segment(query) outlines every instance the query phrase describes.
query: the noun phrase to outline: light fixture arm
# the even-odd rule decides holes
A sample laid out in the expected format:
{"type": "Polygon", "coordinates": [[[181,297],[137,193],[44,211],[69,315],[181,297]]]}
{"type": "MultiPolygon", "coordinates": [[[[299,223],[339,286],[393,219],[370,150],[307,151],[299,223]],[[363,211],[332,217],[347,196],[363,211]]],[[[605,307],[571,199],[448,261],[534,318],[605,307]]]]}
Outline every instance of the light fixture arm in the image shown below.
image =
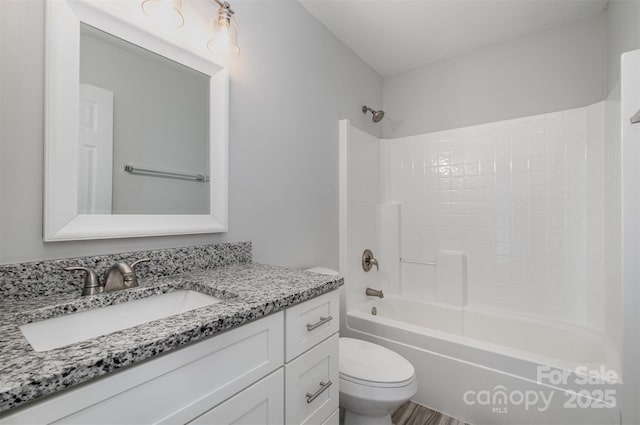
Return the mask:
{"type": "MultiPolygon", "coordinates": [[[[208,41],[207,46],[214,53],[221,56],[228,56],[226,55],[238,56],[240,52],[237,42],[237,23],[234,16],[235,12],[232,10],[229,2],[222,0],[210,0],[219,7],[216,14],[211,18],[210,23],[213,31],[212,38],[208,41]]],[[[151,18],[158,20],[168,21],[167,16],[173,16],[175,22],[163,23],[165,26],[177,28],[184,24],[184,18],[181,11],[182,0],[141,0],[141,6],[144,13],[151,18]]]]}
{"type": "Polygon", "coordinates": [[[230,16],[234,14],[234,11],[230,9],[230,5],[227,1],[223,2],[219,0],[212,0],[222,9],[224,9],[229,12],[230,16]]]}

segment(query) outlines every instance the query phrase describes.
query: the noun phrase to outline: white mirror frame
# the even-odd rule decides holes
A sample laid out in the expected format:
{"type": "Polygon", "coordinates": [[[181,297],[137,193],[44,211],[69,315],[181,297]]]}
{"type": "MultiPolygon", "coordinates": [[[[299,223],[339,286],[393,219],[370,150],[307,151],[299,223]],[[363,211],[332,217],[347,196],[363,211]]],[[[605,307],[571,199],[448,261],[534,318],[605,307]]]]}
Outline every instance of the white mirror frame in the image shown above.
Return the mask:
{"type": "MultiPolygon", "coordinates": [[[[131,19],[126,19],[100,2],[84,0],[47,0],[46,18],[45,123],[44,241],[80,240],[223,232],[227,231],[228,221],[228,137],[229,115],[229,74],[227,68],[214,62],[204,54],[131,19]],[[189,215],[118,215],[78,214],[78,186],[79,95],[80,23],[85,23],[210,76],[210,213],[189,215]]],[[[201,42],[206,46],[206,39],[201,42]]]]}

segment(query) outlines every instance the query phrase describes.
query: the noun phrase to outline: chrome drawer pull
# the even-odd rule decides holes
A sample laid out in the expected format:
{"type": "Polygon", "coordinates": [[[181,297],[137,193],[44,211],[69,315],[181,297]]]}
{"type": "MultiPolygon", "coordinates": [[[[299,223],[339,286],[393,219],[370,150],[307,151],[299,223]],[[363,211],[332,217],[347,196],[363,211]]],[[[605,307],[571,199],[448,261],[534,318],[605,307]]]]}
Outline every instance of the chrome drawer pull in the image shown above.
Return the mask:
{"type": "Polygon", "coordinates": [[[312,403],[315,399],[325,391],[332,385],[332,381],[330,379],[327,383],[321,382],[320,381],[321,388],[317,390],[314,394],[306,393],[307,402],[308,404],[312,403]]]}
{"type": "Polygon", "coordinates": [[[317,322],[313,324],[307,324],[307,330],[310,331],[311,331],[321,326],[326,323],[327,323],[333,319],[332,316],[327,316],[329,317],[320,317],[320,320],[317,322]]]}

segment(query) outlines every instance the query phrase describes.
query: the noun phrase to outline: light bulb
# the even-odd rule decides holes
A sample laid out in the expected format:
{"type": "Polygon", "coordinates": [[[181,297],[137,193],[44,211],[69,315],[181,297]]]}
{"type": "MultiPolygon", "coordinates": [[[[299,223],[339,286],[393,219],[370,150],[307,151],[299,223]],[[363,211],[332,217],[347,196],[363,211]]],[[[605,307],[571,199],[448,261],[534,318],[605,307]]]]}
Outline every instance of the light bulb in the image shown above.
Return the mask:
{"type": "Polygon", "coordinates": [[[217,15],[212,20],[213,37],[209,41],[207,45],[209,49],[215,54],[221,56],[239,56],[240,50],[237,44],[237,26],[232,11],[227,7],[221,7],[217,15]]]}
{"type": "Polygon", "coordinates": [[[221,56],[226,56],[230,54],[232,49],[231,43],[231,39],[229,33],[228,27],[222,27],[214,38],[211,39],[208,46],[210,50],[221,56]]]}
{"type": "Polygon", "coordinates": [[[178,28],[184,25],[184,18],[181,11],[181,0],[143,0],[142,5],[142,9],[146,16],[147,16],[158,25],[167,28],[178,28]]]}

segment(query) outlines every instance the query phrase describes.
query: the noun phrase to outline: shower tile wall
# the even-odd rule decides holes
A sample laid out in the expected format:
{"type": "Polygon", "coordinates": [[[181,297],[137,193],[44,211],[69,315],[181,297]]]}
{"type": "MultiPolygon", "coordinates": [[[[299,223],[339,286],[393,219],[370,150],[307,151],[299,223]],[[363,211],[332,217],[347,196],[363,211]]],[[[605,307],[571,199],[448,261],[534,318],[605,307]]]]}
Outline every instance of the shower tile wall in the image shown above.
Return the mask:
{"type": "MultiPolygon", "coordinates": [[[[468,263],[468,303],[577,323],[599,328],[603,325],[603,268],[601,255],[603,243],[604,191],[602,182],[604,170],[604,107],[602,103],[588,107],[404,138],[381,141],[381,197],[384,202],[401,204],[401,257],[435,263],[438,249],[465,251],[468,263]]],[[[430,299],[435,297],[435,266],[402,263],[400,290],[408,295],[430,299]]]]}

